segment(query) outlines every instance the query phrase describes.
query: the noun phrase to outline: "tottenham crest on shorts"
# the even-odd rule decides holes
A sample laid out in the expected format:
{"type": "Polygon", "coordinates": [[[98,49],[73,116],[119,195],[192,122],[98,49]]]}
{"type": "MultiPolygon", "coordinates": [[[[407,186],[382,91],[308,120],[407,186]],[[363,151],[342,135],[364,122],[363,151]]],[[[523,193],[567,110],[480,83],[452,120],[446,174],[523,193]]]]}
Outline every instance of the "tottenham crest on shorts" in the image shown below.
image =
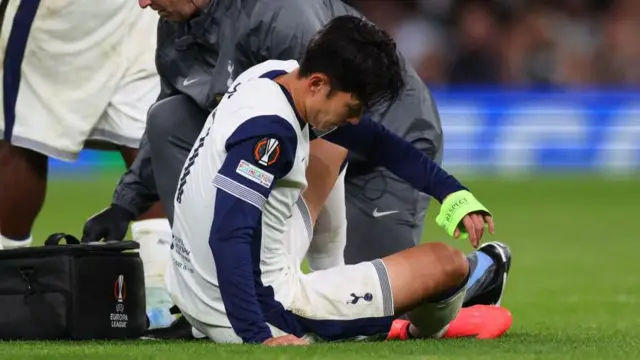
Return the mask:
{"type": "Polygon", "coordinates": [[[263,138],[257,142],[254,148],[254,157],[258,164],[265,166],[269,166],[274,164],[279,158],[280,154],[280,145],[278,140],[274,138],[263,138]]]}

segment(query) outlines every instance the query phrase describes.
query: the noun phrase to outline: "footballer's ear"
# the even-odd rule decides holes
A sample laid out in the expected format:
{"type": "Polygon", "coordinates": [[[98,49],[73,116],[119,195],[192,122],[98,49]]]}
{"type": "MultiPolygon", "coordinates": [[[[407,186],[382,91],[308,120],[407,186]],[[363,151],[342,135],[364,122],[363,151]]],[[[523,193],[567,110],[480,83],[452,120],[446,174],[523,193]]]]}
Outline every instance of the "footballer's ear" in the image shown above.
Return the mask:
{"type": "Polygon", "coordinates": [[[320,73],[312,73],[308,79],[309,90],[314,94],[325,92],[329,89],[330,91],[331,85],[329,79],[326,74],[320,73]]]}

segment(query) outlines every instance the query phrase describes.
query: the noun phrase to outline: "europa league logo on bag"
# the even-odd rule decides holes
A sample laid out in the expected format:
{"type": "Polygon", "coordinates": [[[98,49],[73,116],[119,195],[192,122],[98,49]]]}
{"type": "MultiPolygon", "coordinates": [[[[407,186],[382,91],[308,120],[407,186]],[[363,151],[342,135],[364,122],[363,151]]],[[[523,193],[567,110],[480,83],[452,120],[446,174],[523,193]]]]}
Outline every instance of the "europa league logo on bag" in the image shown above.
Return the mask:
{"type": "Polygon", "coordinates": [[[114,285],[114,293],[115,297],[119,303],[123,302],[123,301],[126,297],[126,285],[124,279],[124,278],[123,274],[119,275],[114,285]]]}
{"type": "Polygon", "coordinates": [[[120,274],[114,284],[114,296],[116,299],[118,303],[116,307],[117,311],[121,312],[124,308],[123,302],[126,297],[126,285],[123,274],[120,274]]]}
{"type": "Polygon", "coordinates": [[[127,328],[128,316],[125,312],[124,314],[125,308],[123,303],[126,298],[126,285],[123,274],[120,274],[114,283],[114,296],[117,301],[116,308],[115,307],[116,312],[110,314],[111,328],[127,328]]]}

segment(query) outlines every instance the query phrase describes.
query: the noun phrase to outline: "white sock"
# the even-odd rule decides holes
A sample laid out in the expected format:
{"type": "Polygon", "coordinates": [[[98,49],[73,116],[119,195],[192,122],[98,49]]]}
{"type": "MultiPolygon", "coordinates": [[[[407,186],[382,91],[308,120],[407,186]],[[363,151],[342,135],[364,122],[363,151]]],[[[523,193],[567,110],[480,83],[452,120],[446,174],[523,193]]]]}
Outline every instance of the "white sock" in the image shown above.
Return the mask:
{"type": "Polygon", "coordinates": [[[332,232],[319,234],[314,232],[313,240],[312,241],[307,254],[307,258],[309,265],[311,271],[325,270],[330,268],[344,265],[344,250],[346,243],[346,224],[332,232]]]}
{"type": "Polygon", "coordinates": [[[152,219],[133,222],[131,226],[132,239],[140,244],[140,249],[139,253],[144,265],[145,279],[145,283],[147,287],[164,287],[164,273],[169,260],[172,235],[171,228],[167,219],[152,219]]]}
{"type": "Polygon", "coordinates": [[[171,228],[167,219],[152,219],[133,222],[131,226],[132,239],[140,244],[140,248],[139,253],[143,263],[144,268],[147,314],[151,323],[149,328],[160,328],[169,326],[176,316],[169,314],[169,309],[173,304],[165,288],[164,281],[165,272],[170,260],[170,247],[172,240],[172,233],[171,228]]]}
{"type": "Polygon", "coordinates": [[[346,236],[347,226],[345,196],[344,177],[344,170],[337,179],[336,183],[325,203],[323,208],[319,215],[315,225],[313,237],[307,253],[307,259],[311,270],[316,271],[344,265],[344,249],[346,245],[346,236]]]}
{"type": "Polygon", "coordinates": [[[14,240],[6,237],[0,234],[0,249],[10,249],[21,248],[30,247],[32,242],[32,236],[30,235],[27,239],[23,240],[14,240]]]}

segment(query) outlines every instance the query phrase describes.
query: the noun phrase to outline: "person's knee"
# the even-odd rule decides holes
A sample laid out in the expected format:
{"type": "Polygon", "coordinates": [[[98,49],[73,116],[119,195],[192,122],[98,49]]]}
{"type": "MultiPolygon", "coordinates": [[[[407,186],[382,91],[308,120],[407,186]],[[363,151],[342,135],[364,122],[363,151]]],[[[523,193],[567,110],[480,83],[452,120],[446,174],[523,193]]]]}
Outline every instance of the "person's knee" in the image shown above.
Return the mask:
{"type": "Polygon", "coordinates": [[[422,244],[418,247],[430,260],[434,273],[430,272],[436,276],[433,279],[436,283],[432,290],[437,292],[430,295],[437,296],[441,293],[460,286],[466,279],[469,273],[469,264],[463,252],[450,245],[440,242],[422,244]]]}
{"type": "Polygon", "coordinates": [[[467,260],[462,252],[447,244],[437,243],[426,243],[390,256],[383,259],[390,279],[396,312],[405,312],[426,301],[438,302],[437,299],[449,297],[448,293],[452,295],[462,287],[469,273],[469,268],[467,260]]]}
{"type": "Polygon", "coordinates": [[[152,105],[149,110],[147,116],[146,131],[148,139],[150,143],[156,143],[166,141],[170,134],[176,131],[180,125],[181,116],[175,116],[177,111],[180,111],[181,106],[180,105],[184,100],[177,96],[162,100],[152,105]]]}
{"type": "Polygon", "coordinates": [[[195,142],[203,127],[209,114],[190,98],[185,95],[177,95],[160,101],[156,103],[150,108],[147,116],[146,135],[149,143],[152,147],[158,150],[164,150],[177,147],[184,149],[188,153],[195,142]],[[170,141],[171,146],[164,146],[170,141]]]}
{"type": "Polygon", "coordinates": [[[456,287],[463,283],[467,277],[469,272],[469,264],[463,252],[447,244],[440,242],[435,242],[422,245],[422,247],[426,247],[438,260],[443,281],[442,288],[448,289],[456,287]]]}

